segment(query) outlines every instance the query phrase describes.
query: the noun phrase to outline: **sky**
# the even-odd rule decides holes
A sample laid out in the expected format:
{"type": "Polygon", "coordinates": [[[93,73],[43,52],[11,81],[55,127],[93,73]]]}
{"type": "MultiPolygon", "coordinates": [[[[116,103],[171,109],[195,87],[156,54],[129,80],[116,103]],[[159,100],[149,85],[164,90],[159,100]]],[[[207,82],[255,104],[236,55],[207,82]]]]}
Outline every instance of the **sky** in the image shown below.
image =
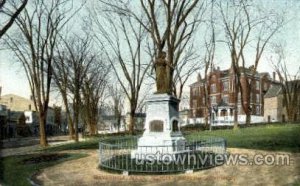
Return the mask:
{"type": "MultiPolygon", "coordinates": [[[[277,42],[284,43],[285,47],[289,70],[292,73],[296,72],[300,65],[300,7],[300,2],[296,0],[270,0],[266,1],[262,0],[255,0],[259,3],[264,3],[264,6],[269,6],[275,8],[273,9],[281,10],[286,12],[286,17],[285,17],[288,21],[285,26],[281,28],[280,32],[274,36],[273,41],[277,42]]],[[[2,91],[1,95],[12,93],[28,98],[30,97],[30,91],[27,79],[19,62],[17,62],[12,53],[5,50],[0,50],[0,86],[2,87],[2,91]]],[[[230,59],[228,53],[228,49],[223,47],[219,47],[216,58],[216,66],[220,66],[221,69],[229,68],[230,64],[230,59]]],[[[261,72],[267,72],[271,73],[273,69],[267,59],[274,55],[269,47],[265,53],[259,66],[258,71],[261,72]]],[[[197,74],[195,73],[190,79],[186,86],[185,90],[188,91],[188,85],[193,83],[196,79],[197,74]]],[[[56,101],[57,96],[55,95],[52,99],[52,104],[57,102],[56,101]]]]}

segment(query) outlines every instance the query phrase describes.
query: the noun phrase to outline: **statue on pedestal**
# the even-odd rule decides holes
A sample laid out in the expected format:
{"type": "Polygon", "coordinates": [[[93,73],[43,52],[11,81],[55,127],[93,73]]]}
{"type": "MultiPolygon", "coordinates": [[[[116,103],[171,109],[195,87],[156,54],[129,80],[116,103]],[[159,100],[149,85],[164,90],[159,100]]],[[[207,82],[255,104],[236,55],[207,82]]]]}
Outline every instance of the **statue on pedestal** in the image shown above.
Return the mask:
{"type": "Polygon", "coordinates": [[[168,89],[167,74],[166,68],[167,66],[167,62],[165,58],[166,58],[166,53],[162,51],[162,52],[159,53],[155,63],[156,78],[156,82],[157,92],[155,93],[168,93],[168,89]]]}

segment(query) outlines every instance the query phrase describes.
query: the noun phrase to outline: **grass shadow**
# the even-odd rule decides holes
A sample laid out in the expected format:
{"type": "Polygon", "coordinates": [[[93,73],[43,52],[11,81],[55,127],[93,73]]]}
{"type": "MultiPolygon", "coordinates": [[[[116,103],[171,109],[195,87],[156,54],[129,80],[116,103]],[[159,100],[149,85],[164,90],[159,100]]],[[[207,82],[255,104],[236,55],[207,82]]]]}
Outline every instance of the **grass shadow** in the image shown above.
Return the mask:
{"type": "Polygon", "coordinates": [[[16,186],[23,185],[21,186],[31,185],[30,180],[33,174],[34,175],[42,169],[48,167],[61,163],[65,161],[82,158],[88,156],[85,154],[59,154],[61,155],[53,154],[49,154],[43,153],[45,154],[35,154],[16,156],[12,156],[0,158],[0,162],[2,162],[0,165],[0,172],[2,173],[0,176],[0,182],[4,185],[16,186]]]}

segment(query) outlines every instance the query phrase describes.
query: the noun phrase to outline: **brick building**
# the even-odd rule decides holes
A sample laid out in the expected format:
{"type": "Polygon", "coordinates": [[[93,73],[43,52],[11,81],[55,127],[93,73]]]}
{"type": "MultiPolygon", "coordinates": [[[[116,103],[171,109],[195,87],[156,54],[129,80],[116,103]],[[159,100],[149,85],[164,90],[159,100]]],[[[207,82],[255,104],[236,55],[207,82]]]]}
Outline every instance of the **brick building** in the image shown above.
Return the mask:
{"type": "MultiPolygon", "coordinates": [[[[235,79],[235,75],[232,68],[225,70],[221,70],[218,68],[213,70],[208,74],[207,79],[202,79],[199,74],[196,82],[190,85],[190,118],[201,118],[209,115],[214,109],[212,108],[222,108],[218,111],[216,111],[217,116],[233,116],[233,111],[235,103],[235,94],[238,98],[238,103],[237,107],[238,111],[238,115],[245,115],[241,102],[241,92],[236,91],[237,87],[234,86],[235,79]],[[208,110],[205,104],[205,87],[207,87],[208,95],[208,110]]],[[[268,73],[256,73],[253,79],[254,83],[252,83],[253,87],[251,88],[250,99],[250,106],[252,114],[258,116],[263,116],[264,98],[264,94],[266,93],[273,81],[273,80],[268,73]]],[[[247,80],[249,81],[252,76],[252,73],[250,69],[245,69],[245,73],[241,73],[240,81],[244,91],[246,89],[246,84],[247,80]]],[[[244,95],[244,102],[246,99],[246,94],[242,94],[244,95]]]]}

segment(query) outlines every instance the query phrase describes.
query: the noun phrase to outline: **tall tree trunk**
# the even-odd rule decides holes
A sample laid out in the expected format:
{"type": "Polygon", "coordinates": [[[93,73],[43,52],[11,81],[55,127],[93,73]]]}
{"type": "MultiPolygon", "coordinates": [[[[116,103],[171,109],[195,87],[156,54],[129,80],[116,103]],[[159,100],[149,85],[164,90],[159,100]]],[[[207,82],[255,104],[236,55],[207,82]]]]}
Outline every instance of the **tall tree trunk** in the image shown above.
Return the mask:
{"type": "MultiPolygon", "coordinates": [[[[74,110],[74,123],[75,139],[74,138],[75,142],[78,142],[79,140],[78,131],[79,133],[78,128],[79,116],[78,105],[78,101],[77,99],[76,101],[76,97],[74,102],[73,101],[74,107],[73,106],[74,110]]],[[[76,95],[74,96],[77,97],[76,95]]]]}
{"type": "Polygon", "coordinates": [[[48,145],[46,133],[46,121],[47,113],[41,111],[39,114],[40,114],[39,119],[39,124],[40,140],[40,145],[43,147],[49,146],[48,145]]]}
{"type": "Polygon", "coordinates": [[[69,135],[69,139],[72,140],[76,139],[74,137],[74,127],[72,117],[71,117],[69,108],[67,98],[65,93],[63,93],[62,98],[63,96],[63,100],[66,108],[66,114],[68,122],[69,135]]]}
{"type": "Polygon", "coordinates": [[[130,112],[129,121],[129,130],[130,134],[132,134],[133,136],[134,132],[135,120],[135,109],[131,108],[130,112]]]}
{"type": "Polygon", "coordinates": [[[248,111],[246,114],[246,126],[250,126],[251,120],[251,112],[248,111]]]}
{"type": "Polygon", "coordinates": [[[287,109],[287,116],[288,122],[294,122],[296,118],[295,119],[295,115],[294,108],[291,106],[287,106],[286,111],[287,109]]]}
{"type": "Polygon", "coordinates": [[[69,134],[69,138],[70,140],[74,140],[75,139],[74,132],[75,134],[74,127],[74,126],[72,118],[68,109],[66,112],[66,114],[68,118],[68,124],[69,134]]]}
{"type": "Polygon", "coordinates": [[[92,135],[96,135],[98,131],[97,130],[97,123],[93,122],[92,125],[92,135]]]}
{"type": "Polygon", "coordinates": [[[205,129],[208,129],[209,128],[208,119],[208,114],[205,109],[205,129]]]}
{"type": "Polygon", "coordinates": [[[238,125],[238,101],[239,87],[237,83],[237,79],[236,81],[237,76],[235,74],[235,79],[234,81],[235,83],[234,87],[235,85],[234,98],[234,129],[238,129],[239,128],[238,125]]]}
{"type": "Polygon", "coordinates": [[[75,131],[74,129],[75,135],[74,141],[77,142],[79,141],[79,137],[78,132],[79,132],[78,129],[78,118],[75,117],[74,121],[75,127],[74,126],[75,131]]]}

